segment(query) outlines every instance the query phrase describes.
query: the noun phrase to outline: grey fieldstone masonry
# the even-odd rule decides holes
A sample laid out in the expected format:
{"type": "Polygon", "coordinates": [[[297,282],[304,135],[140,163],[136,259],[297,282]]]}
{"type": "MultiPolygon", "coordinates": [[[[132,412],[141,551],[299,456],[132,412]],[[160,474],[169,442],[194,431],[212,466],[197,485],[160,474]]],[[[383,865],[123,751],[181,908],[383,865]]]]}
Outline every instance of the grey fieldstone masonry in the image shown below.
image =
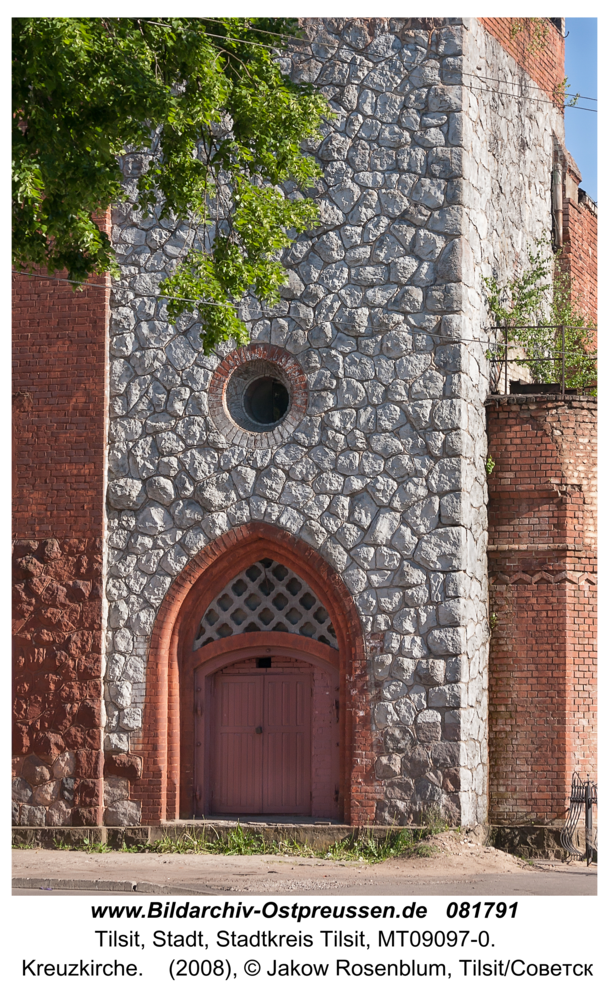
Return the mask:
{"type": "MultiPolygon", "coordinates": [[[[319,145],[310,149],[325,169],[317,188],[321,225],[298,239],[284,259],[291,273],[280,306],[270,309],[249,298],[242,308],[254,342],[279,346],[297,359],[308,380],[308,413],[282,445],[264,449],[231,446],[208,414],[207,392],[214,369],[235,345],[227,345],[208,358],[201,353],[197,315],[185,314],[173,327],[157,294],[159,283],[203,232],[182,221],[138,217],[129,204],[143,156],[125,156],[126,202],[114,212],[113,236],[122,276],[113,292],[108,480],[107,751],[124,752],[142,724],[148,644],[156,613],[173,579],[205,544],[235,526],[257,519],[273,523],[312,545],[341,574],[355,601],[369,645],[371,715],[385,746],[376,763],[379,822],[412,823],[431,805],[467,827],[487,819],[487,714],[486,445],[483,403],[489,388],[482,275],[511,273],[528,240],[549,231],[552,145],[563,124],[546,97],[475,19],[449,18],[431,33],[408,20],[307,19],[308,42],[284,66],[296,78],[322,87],[336,113],[319,145]]],[[[138,804],[126,802],[127,790],[116,780],[107,795],[113,821],[135,822],[138,804]]]]}

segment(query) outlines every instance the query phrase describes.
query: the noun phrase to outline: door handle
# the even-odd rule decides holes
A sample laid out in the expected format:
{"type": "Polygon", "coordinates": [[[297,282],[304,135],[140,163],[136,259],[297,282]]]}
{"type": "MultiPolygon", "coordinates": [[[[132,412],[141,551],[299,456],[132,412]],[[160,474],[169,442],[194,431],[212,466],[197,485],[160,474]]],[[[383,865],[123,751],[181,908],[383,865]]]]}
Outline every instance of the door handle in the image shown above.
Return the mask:
{"type": "Polygon", "coordinates": [[[257,726],[255,729],[255,733],[258,734],[262,734],[263,730],[262,726],[257,726]]]}

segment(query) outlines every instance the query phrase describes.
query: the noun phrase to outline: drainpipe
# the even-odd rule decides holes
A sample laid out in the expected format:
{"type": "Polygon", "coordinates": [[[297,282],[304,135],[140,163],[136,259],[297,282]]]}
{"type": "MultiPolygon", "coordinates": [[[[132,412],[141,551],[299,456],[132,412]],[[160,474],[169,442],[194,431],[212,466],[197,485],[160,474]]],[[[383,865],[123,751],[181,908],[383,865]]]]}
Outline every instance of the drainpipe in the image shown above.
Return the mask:
{"type": "Polygon", "coordinates": [[[556,245],[561,248],[563,244],[563,185],[562,170],[560,164],[555,164],[552,171],[552,205],[556,238],[556,245]]]}

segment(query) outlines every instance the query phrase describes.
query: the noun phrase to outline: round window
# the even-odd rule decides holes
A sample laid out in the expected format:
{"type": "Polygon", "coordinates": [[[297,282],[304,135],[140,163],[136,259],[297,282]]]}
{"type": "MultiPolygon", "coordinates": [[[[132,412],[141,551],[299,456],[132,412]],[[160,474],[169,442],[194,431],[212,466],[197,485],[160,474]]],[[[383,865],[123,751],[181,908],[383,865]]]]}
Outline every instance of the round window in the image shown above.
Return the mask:
{"type": "Polygon", "coordinates": [[[246,414],[255,422],[262,425],[272,425],[280,421],[286,413],[289,405],[289,393],[284,384],[277,379],[269,376],[264,376],[251,382],[245,389],[243,401],[246,414]]]}
{"type": "Polygon", "coordinates": [[[228,442],[236,442],[243,447],[268,448],[287,440],[306,414],[308,403],[307,379],[297,359],[278,346],[261,343],[247,345],[228,354],[214,371],[208,391],[209,414],[216,427],[228,442]]]}
{"type": "Polygon", "coordinates": [[[289,381],[279,366],[267,360],[253,360],[241,365],[232,372],[226,388],[226,404],[231,417],[239,427],[254,433],[269,431],[282,422],[290,410],[291,398],[289,381]]]}

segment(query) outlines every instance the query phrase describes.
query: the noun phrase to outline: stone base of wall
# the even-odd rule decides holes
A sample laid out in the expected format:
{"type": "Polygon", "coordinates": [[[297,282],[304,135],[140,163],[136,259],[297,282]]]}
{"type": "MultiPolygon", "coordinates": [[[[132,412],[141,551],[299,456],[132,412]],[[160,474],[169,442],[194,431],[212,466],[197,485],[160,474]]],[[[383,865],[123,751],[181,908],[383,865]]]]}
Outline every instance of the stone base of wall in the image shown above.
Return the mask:
{"type": "MultiPolygon", "coordinates": [[[[568,860],[570,856],[561,845],[560,838],[562,826],[489,826],[489,844],[498,849],[525,859],[568,860]]],[[[574,845],[583,853],[585,849],[585,841],[584,830],[577,831],[573,838],[574,845]]]]}
{"type": "MultiPolygon", "coordinates": [[[[186,836],[200,838],[204,831],[208,840],[226,840],[230,832],[236,830],[236,821],[179,822],[157,826],[113,827],[68,828],[51,830],[43,828],[13,828],[13,845],[52,849],[62,845],[78,848],[87,842],[105,844],[114,849],[152,843],[162,838],[176,840],[186,836]]],[[[260,835],[268,844],[288,840],[317,849],[327,848],[349,837],[372,836],[378,841],[397,831],[395,826],[383,826],[363,827],[331,822],[321,823],[314,822],[308,823],[282,824],[278,823],[240,822],[240,827],[253,835],[260,835]]],[[[426,827],[411,826],[409,830],[420,830],[426,827]]]]}
{"type": "Polygon", "coordinates": [[[12,846],[18,848],[40,848],[49,850],[61,848],[85,849],[91,845],[106,844],[106,828],[100,826],[60,827],[51,828],[47,827],[31,827],[13,826],[12,833],[12,846]]]}
{"type": "Polygon", "coordinates": [[[101,740],[102,710],[101,620],[102,616],[102,537],[96,538],[23,539],[13,542],[13,635],[14,657],[13,680],[13,821],[20,826],[86,826],[100,822],[102,764],[101,740]]]}
{"type": "MultiPolygon", "coordinates": [[[[234,823],[224,821],[165,824],[161,826],[53,828],[14,827],[12,841],[14,847],[36,847],[46,849],[57,849],[60,845],[77,849],[93,844],[104,844],[113,849],[151,843],[162,838],[178,839],[186,835],[200,837],[204,828],[209,839],[226,839],[230,830],[236,828],[234,823]]],[[[500,850],[528,859],[567,860],[569,856],[560,845],[561,826],[480,826],[473,831],[478,841],[487,843],[500,850]]],[[[261,834],[268,843],[289,839],[316,849],[327,848],[346,838],[363,834],[379,840],[397,830],[392,826],[359,827],[336,823],[285,824],[241,823],[248,833],[261,834]]],[[[586,848],[583,831],[577,831],[573,841],[582,851],[586,848]]],[[[409,827],[411,831],[422,827],[409,827]]]]}

